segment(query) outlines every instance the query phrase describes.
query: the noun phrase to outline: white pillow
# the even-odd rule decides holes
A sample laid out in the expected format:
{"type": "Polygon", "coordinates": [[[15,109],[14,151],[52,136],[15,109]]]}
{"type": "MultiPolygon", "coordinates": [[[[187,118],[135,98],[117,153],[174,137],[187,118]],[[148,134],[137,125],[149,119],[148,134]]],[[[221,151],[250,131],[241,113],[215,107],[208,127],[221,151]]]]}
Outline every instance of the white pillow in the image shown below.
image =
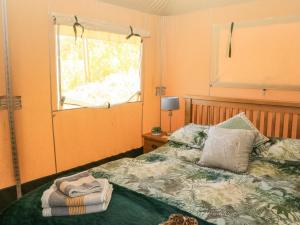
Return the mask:
{"type": "Polygon", "coordinates": [[[208,132],[208,137],[205,144],[201,158],[198,165],[209,167],[214,167],[229,170],[235,172],[244,172],[247,170],[249,158],[249,155],[252,150],[254,141],[257,135],[257,132],[252,130],[236,129],[228,129],[216,127],[211,127],[208,132]]]}

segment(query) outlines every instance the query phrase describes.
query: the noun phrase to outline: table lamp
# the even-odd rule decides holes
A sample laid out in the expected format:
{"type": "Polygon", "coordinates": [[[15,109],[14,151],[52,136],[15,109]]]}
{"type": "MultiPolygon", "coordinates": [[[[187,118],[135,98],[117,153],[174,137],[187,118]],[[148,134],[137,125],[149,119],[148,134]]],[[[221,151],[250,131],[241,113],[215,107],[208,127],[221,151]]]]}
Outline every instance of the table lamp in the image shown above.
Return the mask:
{"type": "Polygon", "coordinates": [[[178,110],[179,108],[179,97],[171,96],[161,97],[161,110],[164,110],[169,112],[168,117],[169,115],[169,130],[168,135],[172,134],[171,133],[171,125],[172,111],[174,110],[178,110]]]}

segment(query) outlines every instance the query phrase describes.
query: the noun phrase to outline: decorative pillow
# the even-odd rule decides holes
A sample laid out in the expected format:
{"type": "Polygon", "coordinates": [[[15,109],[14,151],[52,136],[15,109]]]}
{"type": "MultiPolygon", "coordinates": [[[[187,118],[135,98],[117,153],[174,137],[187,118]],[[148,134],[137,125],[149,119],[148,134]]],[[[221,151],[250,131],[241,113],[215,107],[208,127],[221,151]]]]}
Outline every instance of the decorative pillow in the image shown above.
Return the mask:
{"type": "Polygon", "coordinates": [[[298,139],[288,139],[274,138],[270,138],[270,141],[264,144],[262,149],[261,147],[260,150],[255,152],[255,156],[269,160],[284,161],[300,161],[300,140],[298,139]]]}
{"type": "Polygon", "coordinates": [[[258,134],[255,139],[253,147],[258,147],[269,141],[269,139],[259,132],[259,131],[246,116],[244,112],[238,114],[231,118],[215,126],[222,128],[233,129],[237,129],[252,130],[257,132],[258,134]]]}
{"type": "Polygon", "coordinates": [[[198,165],[209,167],[214,167],[229,170],[235,172],[244,172],[247,170],[250,152],[252,151],[253,143],[256,137],[257,132],[252,130],[234,129],[228,129],[215,127],[211,127],[208,132],[208,137],[205,144],[201,158],[198,165]]]}
{"type": "Polygon", "coordinates": [[[207,132],[208,126],[204,126],[191,123],[173,132],[169,138],[170,141],[186,145],[190,147],[202,149],[204,145],[205,141],[207,137],[207,132]]]}

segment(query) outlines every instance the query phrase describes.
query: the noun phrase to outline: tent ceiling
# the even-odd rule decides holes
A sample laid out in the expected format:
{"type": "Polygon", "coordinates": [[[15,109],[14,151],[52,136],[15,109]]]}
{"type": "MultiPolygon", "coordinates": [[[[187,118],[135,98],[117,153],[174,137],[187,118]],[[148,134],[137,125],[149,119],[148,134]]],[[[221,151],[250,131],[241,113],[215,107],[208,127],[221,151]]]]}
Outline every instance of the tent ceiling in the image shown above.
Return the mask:
{"type": "Polygon", "coordinates": [[[99,0],[104,2],[121,6],[153,14],[162,15],[169,15],[180,14],[196,10],[214,7],[227,6],[225,5],[236,4],[251,1],[253,0],[99,0]]]}

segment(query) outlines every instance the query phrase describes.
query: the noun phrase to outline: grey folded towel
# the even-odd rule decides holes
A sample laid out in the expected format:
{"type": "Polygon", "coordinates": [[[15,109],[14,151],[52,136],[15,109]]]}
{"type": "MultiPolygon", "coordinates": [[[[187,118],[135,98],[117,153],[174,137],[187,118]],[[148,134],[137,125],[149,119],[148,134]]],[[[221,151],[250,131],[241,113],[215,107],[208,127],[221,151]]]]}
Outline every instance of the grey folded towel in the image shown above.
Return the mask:
{"type": "Polygon", "coordinates": [[[84,205],[85,206],[100,204],[104,202],[106,197],[107,193],[111,187],[107,179],[96,179],[101,181],[98,181],[104,184],[101,192],[96,192],[76,197],[70,197],[64,194],[59,190],[58,189],[56,185],[54,184],[48,189],[44,192],[41,199],[43,209],[44,208],[61,207],[80,206],[84,205]]]}
{"type": "Polygon", "coordinates": [[[59,190],[66,195],[70,197],[76,197],[96,192],[101,192],[103,189],[104,185],[106,185],[107,179],[97,179],[90,175],[88,171],[87,171],[80,173],[70,176],[57,179],[54,182],[58,190],[59,190]]]}
{"type": "Polygon", "coordinates": [[[56,207],[43,208],[42,213],[44,217],[59,216],[64,216],[79,215],[92,213],[105,211],[107,209],[111,199],[113,190],[112,185],[109,185],[109,187],[104,198],[103,202],[99,204],[90,205],[86,206],[87,205],[76,206],[56,207]]]}

